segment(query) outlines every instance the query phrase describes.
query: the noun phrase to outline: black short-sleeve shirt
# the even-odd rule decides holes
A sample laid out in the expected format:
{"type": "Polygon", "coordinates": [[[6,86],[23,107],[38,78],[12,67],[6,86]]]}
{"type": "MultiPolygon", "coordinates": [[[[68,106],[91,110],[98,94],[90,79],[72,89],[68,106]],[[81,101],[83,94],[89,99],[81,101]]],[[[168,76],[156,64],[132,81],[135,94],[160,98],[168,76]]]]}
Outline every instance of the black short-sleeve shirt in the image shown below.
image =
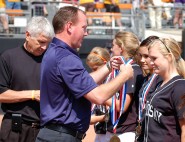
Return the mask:
{"type": "MultiPolygon", "coordinates": [[[[144,130],[145,126],[144,123],[145,125],[144,121],[146,120],[144,120],[145,116],[144,118],[145,114],[145,106],[142,111],[141,113],[139,109],[139,111],[140,119],[138,116],[138,123],[140,120],[140,122],[142,126],[141,133],[137,139],[138,142],[142,141],[140,142],[142,142],[144,138],[144,130]]],[[[152,83],[151,84],[150,88],[147,89],[149,89],[147,94],[145,95],[147,95],[146,98],[156,90],[157,86],[158,86],[162,83],[162,79],[158,74],[154,79],[152,83]]],[[[149,83],[151,75],[147,75],[149,76],[146,76],[144,80],[145,80],[139,92],[139,101],[142,97],[142,95],[143,91],[148,83],[149,83]]],[[[146,100],[144,100],[145,105],[146,104],[146,100]]]]}
{"type": "MultiPolygon", "coordinates": [[[[17,91],[28,90],[40,90],[40,64],[42,60],[42,56],[38,56],[38,57],[34,56],[25,50],[23,46],[21,47],[13,48],[5,51],[0,57],[0,93],[2,93],[8,90],[9,89],[17,91]]],[[[32,121],[39,121],[40,111],[40,109],[39,102],[30,100],[26,101],[17,103],[2,103],[2,108],[4,112],[13,113],[20,113],[28,119],[32,121]]]]}
{"type": "Polygon", "coordinates": [[[180,142],[180,139],[181,131],[179,123],[179,119],[184,119],[185,107],[185,89],[184,84],[185,86],[185,80],[181,78],[183,77],[177,76],[173,78],[167,83],[161,87],[159,85],[156,90],[156,91],[147,97],[146,109],[145,120],[145,132],[144,141],[147,142],[151,141],[152,142],[154,141],[159,142],[180,142]]]}
{"type": "MultiPolygon", "coordinates": [[[[149,89],[146,97],[153,93],[156,89],[158,85],[159,86],[162,82],[162,79],[158,74],[154,79],[150,87],[151,88],[147,88],[149,89]]],[[[146,76],[144,80],[145,80],[140,90],[139,91],[139,99],[143,98],[142,97],[142,94],[146,86],[149,82],[149,76],[146,76]]],[[[145,108],[142,112],[142,114],[143,118],[145,114],[144,115],[145,111],[145,108]]],[[[145,103],[146,105],[146,101],[145,99],[145,103]]],[[[141,119],[140,121],[142,121],[141,119]]]]}
{"type": "MultiPolygon", "coordinates": [[[[120,133],[131,132],[135,131],[135,128],[137,124],[138,110],[138,105],[139,95],[138,97],[139,91],[143,83],[144,79],[141,68],[136,64],[132,64],[132,65],[134,72],[134,77],[131,79],[127,81],[127,94],[132,94],[133,96],[132,102],[131,103],[127,111],[121,115],[121,117],[117,126],[116,133],[120,133]]],[[[113,127],[111,122],[109,122],[108,125],[108,131],[112,132],[112,127],[113,127]]]]}

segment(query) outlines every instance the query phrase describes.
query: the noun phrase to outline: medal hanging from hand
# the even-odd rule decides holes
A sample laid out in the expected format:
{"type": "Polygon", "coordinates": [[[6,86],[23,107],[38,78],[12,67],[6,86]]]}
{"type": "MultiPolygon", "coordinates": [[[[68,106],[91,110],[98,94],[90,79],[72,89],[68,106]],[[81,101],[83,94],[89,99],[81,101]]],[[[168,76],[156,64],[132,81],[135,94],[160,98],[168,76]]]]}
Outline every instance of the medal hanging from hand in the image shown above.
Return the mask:
{"type": "MultiPolygon", "coordinates": [[[[125,84],[122,85],[124,86],[120,89],[119,93],[118,97],[117,94],[115,94],[112,98],[111,113],[111,121],[113,125],[113,129],[114,135],[111,137],[110,142],[121,142],[120,138],[116,135],[116,127],[119,121],[119,119],[121,112],[122,108],[120,111],[120,114],[118,115],[116,108],[116,104],[117,96],[118,98],[119,96],[120,106],[121,108],[122,106],[124,110],[124,105],[126,98],[126,92],[124,95],[123,91],[124,93],[123,89],[124,90],[126,91],[125,84]],[[122,96],[123,94],[123,98],[122,96]]],[[[114,72],[114,78],[117,74],[117,71],[116,70],[112,72],[114,72]]]]}
{"type": "MultiPolygon", "coordinates": [[[[119,97],[120,105],[120,111],[119,115],[117,114],[116,105],[116,99],[117,101],[116,93],[112,98],[111,114],[111,121],[113,125],[113,131],[115,135],[116,133],[116,128],[118,124],[120,118],[124,110],[124,106],[126,101],[126,87],[127,89],[126,85],[127,87],[126,83],[124,84],[123,85],[119,92],[119,96],[117,97],[119,97]]],[[[134,62],[132,61],[134,60],[130,59],[126,62],[123,56],[119,58],[122,60],[123,64],[130,64],[134,62]]],[[[110,142],[120,142],[120,140],[118,136],[114,135],[110,140],[110,142]]],[[[117,70],[113,70],[112,73],[112,78],[114,78],[118,75],[119,71],[117,70]]]]}

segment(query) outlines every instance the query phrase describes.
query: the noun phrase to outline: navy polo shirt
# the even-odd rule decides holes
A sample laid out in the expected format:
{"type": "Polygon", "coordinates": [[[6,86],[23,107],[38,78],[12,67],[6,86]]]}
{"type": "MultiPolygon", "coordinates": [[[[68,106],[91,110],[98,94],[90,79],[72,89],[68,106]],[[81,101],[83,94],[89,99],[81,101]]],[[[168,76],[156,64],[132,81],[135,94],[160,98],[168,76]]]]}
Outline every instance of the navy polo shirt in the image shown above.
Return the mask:
{"type": "Polygon", "coordinates": [[[93,79],[86,70],[83,65],[80,59],[75,50],[74,50],[65,43],[57,38],[53,38],[53,39],[48,48],[43,58],[41,66],[41,98],[40,102],[41,112],[41,125],[43,126],[49,123],[54,123],[63,125],[77,131],[83,132],[87,131],[90,122],[91,110],[91,102],[86,99],[83,96],[89,92],[97,86],[93,79]]]}

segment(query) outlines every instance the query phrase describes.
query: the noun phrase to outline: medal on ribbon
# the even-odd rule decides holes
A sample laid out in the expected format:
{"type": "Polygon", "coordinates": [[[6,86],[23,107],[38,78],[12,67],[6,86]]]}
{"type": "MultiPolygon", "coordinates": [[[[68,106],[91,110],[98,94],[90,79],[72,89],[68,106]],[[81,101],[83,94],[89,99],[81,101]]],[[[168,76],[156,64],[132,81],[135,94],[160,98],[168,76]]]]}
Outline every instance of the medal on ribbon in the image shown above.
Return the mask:
{"type": "MultiPolygon", "coordinates": [[[[118,124],[120,118],[124,110],[124,106],[126,101],[126,92],[127,84],[125,83],[119,91],[118,93],[118,97],[116,94],[112,97],[111,114],[111,121],[113,125],[113,132],[116,133],[116,128],[118,124]],[[120,110],[119,114],[117,113],[116,106],[116,100],[119,99],[120,103],[120,110]]],[[[129,59],[128,61],[125,60],[123,56],[121,56],[120,59],[121,60],[123,64],[131,64],[133,63],[133,59],[129,59]]],[[[112,78],[115,78],[119,73],[119,71],[114,69],[113,68],[112,74],[112,78]]]]}
{"type": "Polygon", "coordinates": [[[141,123],[139,121],[138,124],[136,128],[136,137],[138,137],[141,133],[141,123]]]}
{"type": "Polygon", "coordinates": [[[121,142],[120,138],[118,136],[114,135],[113,138],[112,136],[109,142],[121,142]]]}
{"type": "Polygon", "coordinates": [[[145,110],[146,98],[149,92],[150,88],[151,87],[153,82],[157,75],[158,74],[152,74],[152,75],[149,80],[145,87],[144,88],[142,92],[141,98],[139,100],[139,121],[141,121],[142,116],[143,112],[144,108],[145,110]]]}
{"type": "Polygon", "coordinates": [[[157,75],[158,74],[152,74],[152,75],[149,80],[147,84],[145,86],[142,92],[141,97],[140,99],[139,97],[139,113],[138,124],[136,128],[136,137],[137,137],[141,134],[142,124],[141,126],[141,121],[143,113],[144,108],[145,110],[146,98],[149,92],[150,88],[151,87],[153,82],[157,75]]]}

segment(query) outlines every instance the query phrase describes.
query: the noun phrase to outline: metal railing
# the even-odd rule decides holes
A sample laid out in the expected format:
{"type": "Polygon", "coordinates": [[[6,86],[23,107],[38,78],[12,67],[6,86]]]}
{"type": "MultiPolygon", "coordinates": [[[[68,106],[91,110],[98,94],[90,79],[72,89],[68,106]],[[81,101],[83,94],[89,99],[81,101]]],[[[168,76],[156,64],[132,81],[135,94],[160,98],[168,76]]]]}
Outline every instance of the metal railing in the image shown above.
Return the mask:
{"type": "MultiPolygon", "coordinates": [[[[98,12],[88,13],[87,11],[87,17],[93,19],[93,24],[89,26],[88,25],[88,30],[91,30],[90,35],[114,35],[117,31],[122,30],[132,31],[133,32],[141,39],[145,37],[145,32],[147,28],[150,28],[150,24],[148,12],[148,9],[143,10],[141,9],[134,9],[133,7],[129,9],[121,9],[121,13],[112,13],[98,12]],[[121,21],[123,25],[123,27],[119,27],[116,23],[116,18],[120,18],[121,21]],[[105,20],[104,19],[106,17],[107,17],[112,21],[107,24],[105,20]]],[[[32,16],[39,15],[43,15],[44,17],[43,10],[43,5],[45,6],[48,11],[47,19],[48,18],[51,22],[55,13],[64,3],[64,1],[50,1],[46,0],[48,1],[28,1],[21,3],[27,6],[27,9],[21,10],[20,13],[15,10],[9,11],[7,11],[7,16],[8,14],[10,32],[8,35],[13,37],[24,36],[25,31],[25,27],[27,23],[27,22],[32,16]]],[[[174,29],[173,23],[172,19],[168,20],[162,19],[162,28],[165,29],[170,28],[174,29]]],[[[180,8],[184,11],[185,11],[185,7],[184,6],[180,7],[172,6],[174,7],[164,7],[164,6],[160,8],[164,11],[164,8],[170,8],[173,16],[174,12],[176,8],[180,8]]],[[[79,3],[72,1],[68,1],[67,4],[75,5],[75,6],[79,7],[79,3]]],[[[183,21],[183,26],[185,26],[185,12],[183,12],[183,21]]],[[[0,33],[0,37],[7,36],[7,34],[4,33],[0,33]]]]}

